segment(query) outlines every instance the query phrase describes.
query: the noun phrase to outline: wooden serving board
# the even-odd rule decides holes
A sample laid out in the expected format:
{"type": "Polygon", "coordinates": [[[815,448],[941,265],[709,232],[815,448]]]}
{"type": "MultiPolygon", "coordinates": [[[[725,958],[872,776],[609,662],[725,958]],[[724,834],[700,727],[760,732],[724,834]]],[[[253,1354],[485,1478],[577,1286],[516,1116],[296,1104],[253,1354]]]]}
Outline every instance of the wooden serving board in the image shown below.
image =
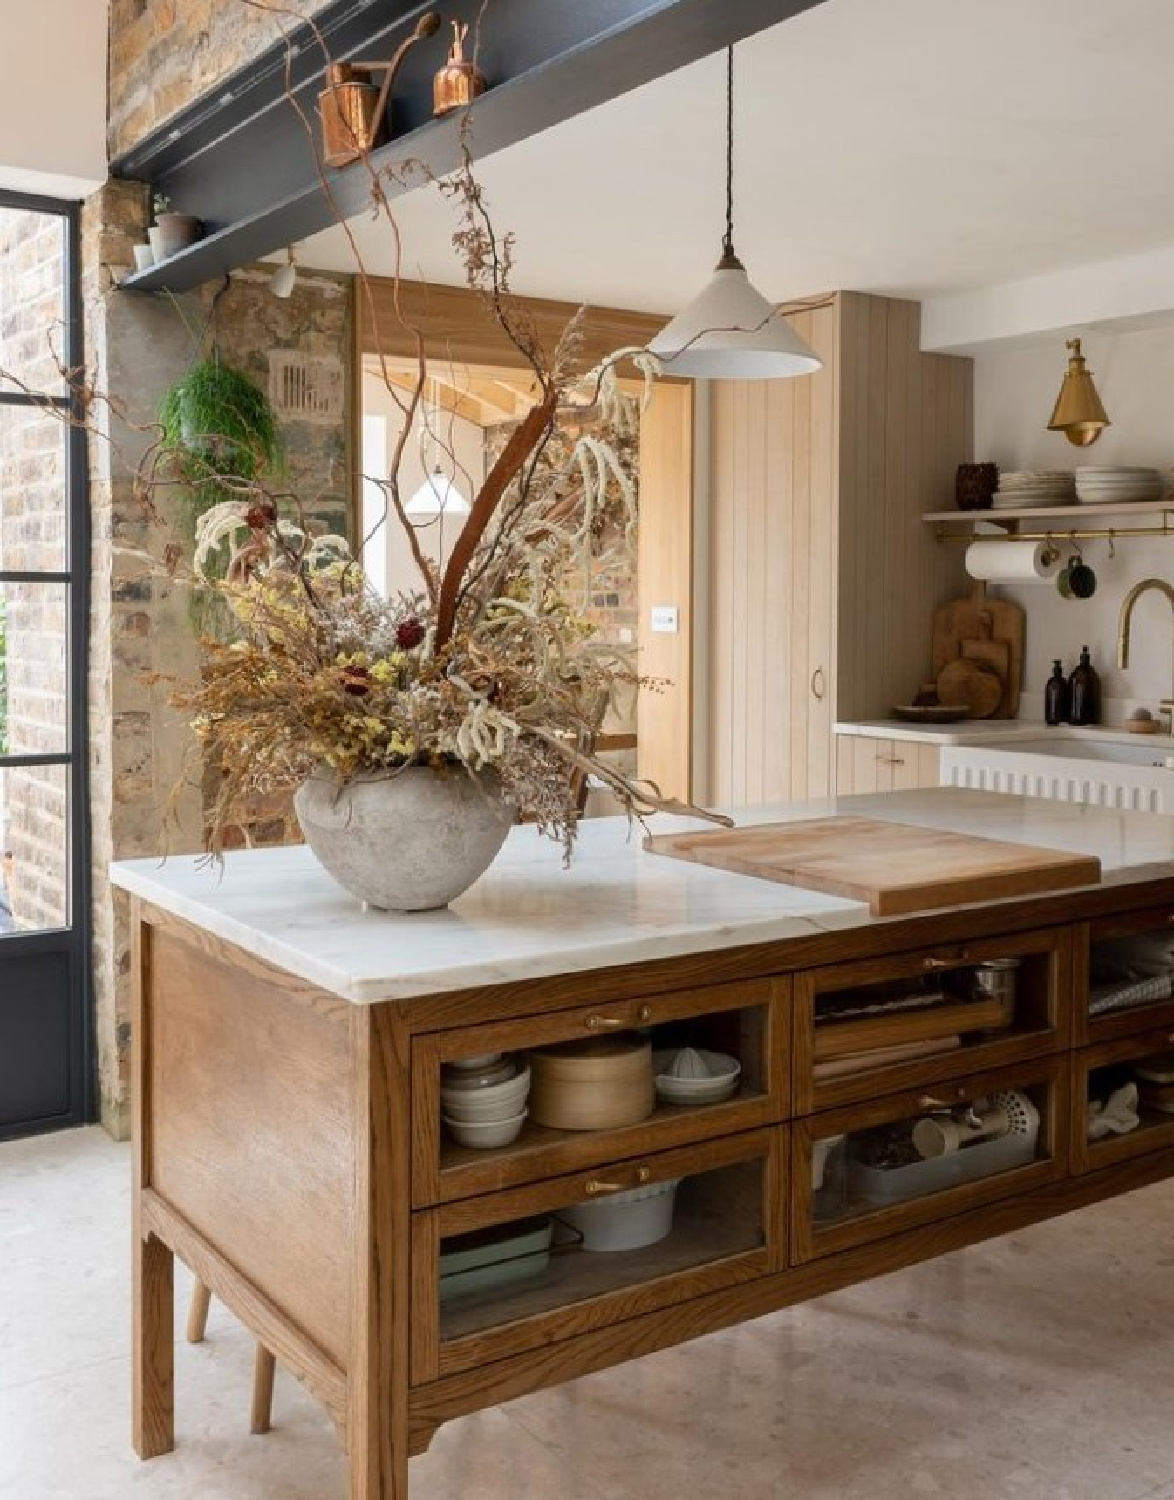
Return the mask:
{"type": "Polygon", "coordinates": [[[986,639],[1006,642],[1009,662],[1004,699],[994,717],[1012,718],[1017,716],[1023,672],[1025,645],[1025,615],[1022,607],[1010,601],[977,594],[973,597],[952,601],[939,607],[933,616],[932,659],[932,674],[935,679],[948,664],[963,656],[963,641],[986,639]]]}
{"type": "Polygon", "coordinates": [[[953,906],[1056,891],[1100,883],[1101,867],[1098,858],[859,817],[839,816],[805,822],[755,825],[735,829],[646,837],[645,850],[743,874],[867,902],[873,916],[893,916],[953,906]]]}

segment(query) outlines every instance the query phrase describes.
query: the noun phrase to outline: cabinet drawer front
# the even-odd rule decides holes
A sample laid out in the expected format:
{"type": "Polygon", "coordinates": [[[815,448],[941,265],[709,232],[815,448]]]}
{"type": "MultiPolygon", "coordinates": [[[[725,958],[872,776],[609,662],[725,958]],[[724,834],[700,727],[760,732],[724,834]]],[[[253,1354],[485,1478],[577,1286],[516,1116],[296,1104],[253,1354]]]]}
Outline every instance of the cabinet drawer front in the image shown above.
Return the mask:
{"type": "Polygon", "coordinates": [[[1074,1016],[1074,1033],[1078,1046],[1121,1039],[1161,1027],[1174,1028],[1174,906],[1168,903],[1113,917],[1099,919],[1082,926],[1077,935],[1074,1016]],[[1163,981],[1163,956],[1171,955],[1163,981]]]}
{"type": "Polygon", "coordinates": [[[413,1384],[420,1384],[783,1269],[786,1259],[786,1126],[778,1126],[631,1160],[612,1161],[585,1172],[413,1214],[413,1311],[411,1362],[413,1384]],[[672,1220],[667,1234],[651,1243],[623,1248],[599,1248],[598,1237],[640,1239],[638,1229],[659,1214],[672,1220]]]}
{"type": "Polygon", "coordinates": [[[793,1010],[793,1091],[796,1113],[802,1115],[910,1087],[933,1078],[951,1077],[1059,1051],[1069,1047],[1072,981],[1070,929],[1054,928],[811,970],[796,977],[793,1010]],[[979,983],[1002,984],[1010,993],[1006,998],[983,997],[979,983]],[[1013,961],[1011,970],[979,970],[979,965],[1013,961]]]}
{"type": "Polygon", "coordinates": [[[1085,1173],[1174,1145],[1174,1083],[1167,1085],[1157,1079],[1140,1077],[1138,1068],[1162,1075],[1174,1057],[1174,1026],[1098,1045],[1074,1053],[1071,1123],[1073,1172],[1085,1173]],[[1134,1084],[1139,1094],[1135,1113],[1123,1112],[1120,1096],[1108,1113],[1122,1125],[1135,1118],[1137,1123],[1125,1131],[1109,1130],[1095,1139],[1090,1139],[1090,1124],[1094,1117],[1093,1102],[1109,1106],[1115,1092],[1134,1084]]]}
{"type": "Polygon", "coordinates": [[[413,1044],[413,1204],[417,1208],[486,1194],[599,1164],[780,1122],[788,1114],[790,1071],[786,1053],[790,1038],[790,978],[730,984],[644,997],[418,1037],[413,1044]],[[445,1062],[492,1053],[521,1053],[533,1047],[651,1027],[652,1049],[696,1045],[738,1057],[742,1067],[737,1094],[723,1103],[691,1106],[658,1102],[651,1115],[640,1123],[616,1129],[575,1131],[541,1126],[528,1118],[517,1140],[501,1148],[484,1150],[458,1145],[441,1124],[441,1068],[445,1062]]]}
{"type": "Polygon", "coordinates": [[[803,1262],[922,1225],[1064,1177],[1068,1161],[1068,1053],[962,1078],[942,1078],[927,1087],[799,1120],[792,1126],[792,1261],[803,1262]],[[943,1154],[923,1159],[913,1145],[913,1129],[923,1121],[930,1122],[930,1136],[953,1141],[943,1154]],[[987,1140],[968,1138],[975,1119],[992,1134],[987,1140]],[[1028,1136],[1014,1129],[1018,1121],[1032,1125],[1028,1136]]]}

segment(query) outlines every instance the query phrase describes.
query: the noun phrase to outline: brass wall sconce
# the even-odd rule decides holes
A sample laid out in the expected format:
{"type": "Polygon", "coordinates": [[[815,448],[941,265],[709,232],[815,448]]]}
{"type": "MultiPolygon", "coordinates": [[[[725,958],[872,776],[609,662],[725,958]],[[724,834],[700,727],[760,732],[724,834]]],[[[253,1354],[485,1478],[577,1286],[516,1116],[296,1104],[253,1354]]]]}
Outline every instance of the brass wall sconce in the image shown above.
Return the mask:
{"type": "Polygon", "coordinates": [[[439,13],[429,11],[422,15],[410,36],[401,44],[390,62],[331,64],[326,71],[326,87],[319,93],[318,101],[323,133],[323,161],[326,166],[337,168],[353,162],[386,140],[388,105],[393,85],[408,52],[416,42],[436,34],[441,24],[439,13]],[[385,73],[381,87],[377,88],[373,80],[379,72],[385,73]]]}
{"type": "Polygon", "coordinates": [[[1072,445],[1086,447],[1096,441],[1105,427],[1111,425],[1083,356],[1079,337],[1067,341],[1066,346],[1069,352],[1069,362],[1048,427],[1052,431],[1062,431],[1072,445]]]}

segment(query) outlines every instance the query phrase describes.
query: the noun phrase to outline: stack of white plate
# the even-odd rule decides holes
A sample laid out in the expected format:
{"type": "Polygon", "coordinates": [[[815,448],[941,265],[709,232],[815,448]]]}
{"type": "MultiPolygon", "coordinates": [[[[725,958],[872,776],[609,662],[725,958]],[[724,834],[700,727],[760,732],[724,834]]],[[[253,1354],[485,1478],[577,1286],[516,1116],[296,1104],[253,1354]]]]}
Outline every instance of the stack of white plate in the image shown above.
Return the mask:
{"type": "Polygon", "coordinates": [[[1075,477],[1072,471],[1008,471],[1000,471],[998,491],[994,495],[992,503],[994,509],[1032,509],[1067,504],[1076,498],[1075,477]]]}
{"type": "Polygon", "coordinates": [[[530,1089],[531,1075],[529,1066],[520,1059],[491,1054],[450,1064],[443,1067],[440,1091],[444,1124],[452,1137],[461,1144],[480,1149],[488,1149],[508,1144],[520,1134],[527,1112],[524,1107],[530,1089]]]}
{"type": "Polygon", "coordinates": [[[1133,502],[1158,501],[1164,498],[1165,482],[1162,473],[1154,468],[1118,466],[1108,467],[1086,467],[1076,470],[1076,492],[1078,500],[1085,504],[1111,504],[1133,502]]]}

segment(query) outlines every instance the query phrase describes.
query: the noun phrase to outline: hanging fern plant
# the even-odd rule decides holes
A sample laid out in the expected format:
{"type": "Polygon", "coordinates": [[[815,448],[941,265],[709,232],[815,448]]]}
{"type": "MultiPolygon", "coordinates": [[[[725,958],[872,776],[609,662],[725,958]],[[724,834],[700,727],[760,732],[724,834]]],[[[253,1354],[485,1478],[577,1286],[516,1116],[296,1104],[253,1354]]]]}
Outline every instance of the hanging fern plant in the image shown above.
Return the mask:
{"type": "Polygon", "coordinates": [[[277,418],[267,396],[248,376],[226,364],[215,353],[198,364],[165,394],[159,414],[162,431],[162,449],[184,496],[184,528],[193,538],[199,517],[213,504],[240,497],[241,488],[279,469],[282,455],[277,418]]]}

